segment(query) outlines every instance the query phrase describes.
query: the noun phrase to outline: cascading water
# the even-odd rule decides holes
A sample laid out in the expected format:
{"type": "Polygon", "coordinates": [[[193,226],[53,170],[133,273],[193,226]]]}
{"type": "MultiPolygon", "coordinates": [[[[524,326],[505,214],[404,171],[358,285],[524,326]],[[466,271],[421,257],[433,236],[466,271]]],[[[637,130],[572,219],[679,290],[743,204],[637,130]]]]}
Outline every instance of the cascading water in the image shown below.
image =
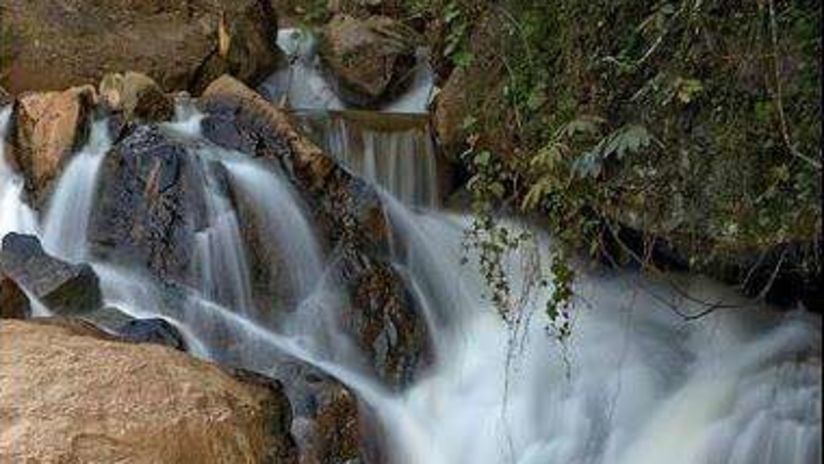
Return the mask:
{"type": "Polygon", "coordinates": [[[349,111],[328,113],[310,112],[300,112],[296,116],[305,133],[328,153],[354,172],[375,184],[384,188],[406,204],[431,208],[438,207],[438,181],[435,150],[429,133],[427,117],[391,114],[382,115],[377,118],[362,112],[349,111]]]}
{"type": "Polygon", "coordinates": [[[386,189],[407,204],[433,208],[438,206],[438,183],[435,148],[430,134],[428,109],[434,93],[434,79],[423,49],[419,51],[417,62],[408,90],[397,98],[387,103],[376,112],[364,111],[349,107],[336,96],[331,85],[325,80],[317,52],[317,40],[310,32],[299,29],[285,29],[278,32],[278,44],[288,58],[289,64],[272,75],[261,87],[261,91],[271,101],[291,109],[302,128],[318,145],[352,171],[386,189]]]}
{"type": "Polygon", "coordinates": [[[0,107],[0,236],[4,236],[10,232],[34,233],[38,230],[35,214],[22,200],[24,181],[18,174],[13,171],[6,158],[5,148],[7,132],[9,128],[12,111],[12,105],[0,107]]]}
{"type": "MultiPolygon", "coordinates": [[[[209,212],[199,236],[197,272],[201,272],[201,286],[194,288],[158,282],[134,269],[124,269],[102,262],[93,264],[101,278],[105,302],[135,316],[162,316],[180,328],[194,354],[270,373],[284,354],[312,364],[346,383],[373,412],[387,438],[386,460],[398,464],[599,463],[609,464],[670,463],[814,463],[821,459],[821,318],[799,311],[782,315],[759,308],[720,309],[696,321],[686,322],[661,301],[663,297],[687,312],[698,310],[666,285],[631,273],[583,274],[578,284],[572,336],[562,344],[548,335],[538,295],[527,301],[522,330],[513,333],[482,294],[486,285],[473,264],[461,265],[463,234],[472,217],[409,208],[422,203],[414,195],[398,202],[391,191],[382,195],[392,230],[394,260],[422,310],[434,344],[434,361],[405,391],[391,391],[366,369],[354,343],[338,328],[336,316],[345,298],[336,283],[324,276],[325,258],[312,233],[314,227],[296,196],[278,171],[198,139],[197,122],[178,121],[175,129],[202,143],[190,154],[198,161],[209,212]],[[227,193],[228,188],[243,196],[265,225],[264,232],[284,255],[271,266],[289,265],[288,282],[296,295],[281,320],[269,320],[251,312],[248,247],[238,222],[242,215],[227,193]]],[[[2,230],[27,230],[36,226],[18,218],[27,210],[20,201],[20,187],[10,170],[0,172],[3,201],[12,191],[15,209],[2,209],[2,230]]],[[[706,300],[737,301],[728,291],[698,279],[690,279],[688,292],[706,300]]],[[[83,197],[95,182],[72,172],[73,163],[62,176],[58,190],[83,197]]],[[[86,243],[77,231],[72,240],[58,241],[62,256],[81,256],[86,243]]],[[[50,215],[45,229],[66,230],[73,215],[50,215]]],[[[509,271],[515,285],[526,277],[514,266],[509,271]]],[[[376,161],[388,149],[373,144],[376,161]]]]}
{"type": "Polygon", "coordinates": [[[87,258],[88,251],[87,242],[87,233],[98,175],[101,164],[112,143],[109,133],[107,119],[100,119],[93,122],[89,139],[85,147],[73,157],[61,177],[52,195],[43,224],[42,240],[45,250],[70,261],[79,261],[87,258]]]}

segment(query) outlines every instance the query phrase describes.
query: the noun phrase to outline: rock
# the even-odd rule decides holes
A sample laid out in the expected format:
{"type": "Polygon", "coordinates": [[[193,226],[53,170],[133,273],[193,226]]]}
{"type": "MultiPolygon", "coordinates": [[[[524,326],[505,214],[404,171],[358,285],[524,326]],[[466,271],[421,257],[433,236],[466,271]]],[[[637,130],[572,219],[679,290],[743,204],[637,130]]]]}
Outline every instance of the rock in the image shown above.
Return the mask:
{"type": "Polygon", "coordinates": [[[98,277],[88,264],[75,265],[64,262],[45,253],[38,239],[33,236],[14,233],[9,233],[3,239],[3,246],[0,252],[0,270],[28,291],[52,311],[59,313],[81,313],[95,310],[101,305],[102,299],[98,277]]]}
{"type": "Polygon", "coordinates": [[[288,401],[277,383],[262,384],[250,381],[248,376],[239,380],[212,364],[160,345],[123,343],[81,324],[46,321],[37,322],[2,320],[0,326],[0,415],[5,425],[0,429],[0,462],[162,462],[167,463],[224,462],[263,462],[296,463],[294,445],[289,433],[291,415],[288,401]]]}
{"type": "Polygon", "coordinates": [[[261,0],[148,0],[137,2],[133,0],[9,0],[3,3],[3,46],[0,50],[0,84],[15,94],[30,90],[61,90],[71,86],[100,81],[106,73],[132,70],[142,73],[157,81],[165,91],[184,90],[197,91],[222,73],[231,73],[245,82],[255,85],[274,71],[281,54],[276,46],[277,18],[270,2],[261,0]]]}
{"type": "Polygon", "coordinates": [[[501,110],[506,107],[506,102],[502,101],[504,93],[503,87],[508,81],[504,62],[500,56],[500,38],[507,29],[500,15],[487,12],[473,22],[474,28],[468,41],[469,51],[473,58],[470,64],[464,67],[454,67],[434,102],[433,123],[440,147],[447,158],[453,161],[458,161],[458,157],[466,149],[468,133],[467,129],[468,123],[473,122],[478,139],[473,142],[476,149],[488,149],[494,153],[509,157],[515,150],[512,134],[508,132],[511,115],[501,110]]]}
{"type": "Polygon", "coordinates": [[[298,132],[289,117],[253,91],[228,75],[211,84],[200,98],[198,104],[207,115],[202,124],[204,135],[215,143],[229,149],[240,151],[278,165],[287,173],[311,211],[322,243],[330,252],[335,274],[348,290],[352,305],[341,314],[341,319],[379,374],[392,386],[401,387],[407,384],[427,359],[429,339],[425,335],[424,323],[403,285],[403,281],[390,264],[388,226],[380,199],[376,191],[361,179],[353,176],[298,132]]]}
{"type": "Polygon", "coordinates": [[[158,122],[170,120],[174,117],[174,102],[172,98],[164,93],[157,83],[144,74],[129,71],[124,74],[115,73],[107,74],[101,81],[99,87],[99,93],[102,101],[112,110],[122,112],[123,117],[128,121],[158,122]]]}
{"type": "Polygon", "coordinates": [[[31,314],[31,308],[28,298],[15,281],[3,273],[0,273],[0,318],[7,319],[27,319],[31,314]]]}
{"type": "Polygon", "coordinates": [[[28,93],[19,97],[15,110],[15,130],[13,138],[15,165],[19,166],[25,179],[26,189],[35,207],[41,207],[57,179],[73,153],[85,143],[89,133],[90,114],[93,108],[96,95],[94,89],[90,86],[72,88],[62,92],[44,92],[28,93]]]}
{"type": "Polygon", "coordinates": [[[404,26],[399,22],[385,16],[375,16],[365,19],[359,19],[346,15],[337,15],[321,30],[319,54],[334,84],[337,93],[342,99],[351,104],[364,107],[373,106],[399,93],[412,75],[416,60],[415,53],[417,39],[414,31],[404,26]]]}
{"type": "Polygon", "coordinates": [[[198,285],[192,273],[195,255],[195,233],[206,225],[207,211],[204,196],[205,183],[203,169],[189,151],[195,148],[190,142],[172,137],[153,125],[139,126],[115,144],[107,155],[101,167],[98,188],[98,202],[91,215],[88,234],[91,251],[95,256],[126,264],[141,266],[152,271],[161,278],[192,286],[198,285]]]}
{"type": "Polygon", "coordinates": [[[304,363],[289,360],[278,363],[274,376],[281,382],[293,408],[293,418],[291,431],[299,451],[299,463],[304,464],[341,464],[357,459],[363,460],[369,454],[365,424],[360,415],[358,401],[354,394],[342,384],[333,378],[304,363]]]}
{"type": "Polygon", "coordinates": [[[164,319],[157,318],[137,319],[127,322],[115,332],[126,341],[141,343],[154,343],[166,346],[181,351],[187,351],[187,346],[184,339],[176,327],[164,319]]]}
{"type": "Polygon", "coordinates": [[[14,98],[14,97],[7,92],[4,88],[0,86],[0,107],[2,107],[13,102],[14,98]]]}

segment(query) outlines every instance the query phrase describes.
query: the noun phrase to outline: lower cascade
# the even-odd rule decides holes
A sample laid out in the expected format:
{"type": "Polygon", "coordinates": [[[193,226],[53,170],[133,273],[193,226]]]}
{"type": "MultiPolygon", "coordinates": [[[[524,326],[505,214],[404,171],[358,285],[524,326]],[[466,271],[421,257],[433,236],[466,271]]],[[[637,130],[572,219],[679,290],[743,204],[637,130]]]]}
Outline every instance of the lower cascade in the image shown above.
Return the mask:
{"type": "MultiPolygon", "coordinates": [[[[26,204],[22,179],[0,150],[0,235],[15,232],[38,236],[47,253],[73,263],[89,262],[98,278],[104,304],[86,317],[111,331],[122,318],[161,318],[179,331],[190,354],[279,378],[288,362],[301,363],[335,379],[355,394],[364,421],[360,461],[406,464],[685,463],[813,463],[821,460],[821,318],[801,310],[781,313],[737,296],[731,289],[695,276],[671,276],[692,295],[725,305],[702,318],[687,321],[676,313],[695,314],[704,308],[666,283],[629,271],[585,271],[577,283],[571,337],[560,342],[547,331],[549,322],[541,306],[551,289],[538,289],[524,302],[523,317],[514,327],[504,322],[488,298],[485,280],[478,271],[476,254],[462,245],[473,215],[440,209],[434,151],[424,125],[411,124],[387,133],[359,122],[355,113],[298,114],[299,125],[321,148],[293,136],[252,132],[226,100],[202,98],[197,112],[180,112],[177,121],[139,125],[127,135],[109,134],[109,119],[92,120],[89,139],[63,170],[47,205],[38,214],[26,204]]],[[[507,270],[515,289],[529,278],[517,254],[507,270]]],[[[7,137],[11,107],[0,108],[0,136],[7,137]]],[[[304,412],[296,409],[291,432],[296,432],[304,412]]],[[[553,239],[533,230],[537,245],[553,239]]],[[[278,117],[265,111],[254,114],[262,119],[278,117]]],[[[532,229],[512,221],[514,230],[532,229]]]]}

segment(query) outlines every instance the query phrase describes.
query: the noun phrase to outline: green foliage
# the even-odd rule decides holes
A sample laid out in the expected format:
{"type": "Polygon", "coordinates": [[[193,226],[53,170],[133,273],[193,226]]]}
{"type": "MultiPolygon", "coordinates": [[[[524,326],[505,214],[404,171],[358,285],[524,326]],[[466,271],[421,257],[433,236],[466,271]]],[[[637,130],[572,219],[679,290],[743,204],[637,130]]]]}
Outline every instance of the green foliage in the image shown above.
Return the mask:
{"type": "MultiPolygon", "coordinates": [[[[473,112],[467,126],[472,152],[485,153],[478,158],[463,158],[474,175],[470,183],[477,211],[507,211],[514,202],[524,214],[540,214],[561,249],[599,253],[604,222],[626,222],[632,216],[634,226],[673,241],[699,270],[724,257],[749,250],[761,250],[791,241],[812,241],[821,235],[820,145],[821,141],[821,10],[815,2],[793,1],[730,2],[723,0],[686,0],[650,2],[639,0],[505,0],[495,3],[464,1],[452,3],[462,12],[450,12],[449,40],[451,53],[461,48],[473,59],[458,59],[470,78],[483,81],[503,68],[502,83],[466,92],[473,112]],[[479,41],[472,35],[492,24],[500,41],[479,41]],[[466,20],[472,20],[475,30],[467,31],[466,20]]],[[[820,259],[812,252],[802,267],[820,267],[820,259]]]]}

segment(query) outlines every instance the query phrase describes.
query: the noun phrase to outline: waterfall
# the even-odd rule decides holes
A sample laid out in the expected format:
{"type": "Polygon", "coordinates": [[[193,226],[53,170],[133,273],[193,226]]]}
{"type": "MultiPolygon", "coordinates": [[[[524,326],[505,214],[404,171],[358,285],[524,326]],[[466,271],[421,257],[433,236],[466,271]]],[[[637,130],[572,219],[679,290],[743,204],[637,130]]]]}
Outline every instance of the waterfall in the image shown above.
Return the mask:
{"type": "Polygon", "coordinates": [[[89,139],[84,148],[72,158],[58,182],[51,196],[43,224],[42,240],[44,248],[47,252],[75,262],[85,259],[88,253],[87,234],[99,169],[112,142],[108,130],[108,120],[104,118],[93,122],[89,139]]]}
{"type": "Polygon", "coordinates": [[[325,113],[313,112],[298,112],[297,119],[305,133],[323,149],[352,171],[375,184],[384,188],[406,204],[430,208],[436,208],[439,202],[437,166],[435,151],[429,130],[427,117],[391,114],[382,114],[376,117],[363,112],[346,111],[325,113]]]}
{"type": "Polygon", "coordinates": [[[6,139],[12,112],[12,104],[0,108],[0,238],[10,232],[35,233],[37,229],[36,215],[22,200],[24,181],[12,168],[8,163],[6,150],[6,139]]]}
{"type": "Polygon", "coordinates": [[[280,263],[293,291],[299,299],[308,296],[317,283],[322,273],[322,257],[312,227],[296,194],[280,174],[248,160],[240,159],[224,162],[232,179],[233,186],[251,200],[251,204],[260,218],[266,233],[274,243],[268,244],[271,248],[282,250],[283,256],[280,263]]]}
{"type": "MultiPolygon", "coordinates": [[[[484,296],[485,282],[473,262],[479,258],[460,246],[472,216],[440,212],[437,208],[434,165],[411,159],[430,159],[420,134],[380,134],[333,115],[322,120],[334,126],[323,133],[326,149],[378,186],[391,229],[392,260],[421,310],[434,344],[434,360],[405,391],[390,390],[367,368],[355,342],[340,327],[340,313],[347,309],[345,291],[327,273],[328,262],[314,235],[315,227],[300,197],[276,167],[212,145],[200,137],[198,115],[191,112],[166,127],[196,141],[191,152],[204,191],[207,214],[197,235],[195,268],[200,284],[192,288],[158,280],[144,271],[95,262],[106,304],[138,317],[164,317],[180,330],[195,355],[264,372],[274,372],[284,355],[300,359],[341,380],[369,407],[387,439],[386,460],[399,464],[592,463],[596,464],[725,463],[813,463],[821,460],[821,317],[801,311],[778,313],[736,296],[732,291],[697,277],[673,276],[692,295],[704,300],[740,304],[748,307],[718,310],[690,323],[675,314],[665,300],[689,313],[702,309],[665,283],[628,271],[581,272],[576,285],[572,335],[562,343],[547,333],[548,320],[541,306],[551,288],[526,301],[521,330],[514,333],[484,296]],[[273,275],[282,276],[293,297],[272,303],[279,317],[267,317],[254,309],[251,259],[267,260],[273,275]],[[271,241],[256,249],[250,244],[241,224],[248,213],[258,219],[258,232],[271,241]],[[464,253],[469,253],[469,264],[461,264],[464,253]]],[[[55,253],[76,258],[84,257],[86,218],[94,203],[95,177],[109,142],[100,130],[64,171],[43,224],[44,240],[55,253]]],[[[5,164],[0,164],[0,232],[38,230],[32,214],[21,200],[22,180],[5,164]]],[[[526,278],[515,259],[508,269],[515,289],[526,278]]],[[[0,111],[0,130],[5,131],[10,111],[0,111]]],[[[552,240],[534,230],[540,246],[552,240]]]]}

